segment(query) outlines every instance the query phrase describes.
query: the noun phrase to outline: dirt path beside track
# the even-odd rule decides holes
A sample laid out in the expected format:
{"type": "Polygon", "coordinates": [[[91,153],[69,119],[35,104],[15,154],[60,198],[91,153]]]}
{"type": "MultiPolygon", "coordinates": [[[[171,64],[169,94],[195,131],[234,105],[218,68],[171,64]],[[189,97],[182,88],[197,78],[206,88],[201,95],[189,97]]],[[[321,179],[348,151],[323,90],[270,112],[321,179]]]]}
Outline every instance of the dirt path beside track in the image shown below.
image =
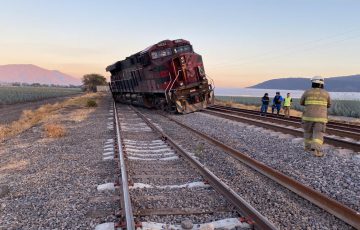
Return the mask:
{"type": "Polygon", "coordinates": [[[61,102],[68,99],[80,95],[78,94],[74,94],[76,95],[65,96],[46,99],[38,101],[28,102],[18,104],[8,105],[0,105],[0,124],[6,124],[10,123],[19,119],[21,115],[24,110],[33,110],[38,108],[45,104],[53,104],[57,102],[61,102]]]}

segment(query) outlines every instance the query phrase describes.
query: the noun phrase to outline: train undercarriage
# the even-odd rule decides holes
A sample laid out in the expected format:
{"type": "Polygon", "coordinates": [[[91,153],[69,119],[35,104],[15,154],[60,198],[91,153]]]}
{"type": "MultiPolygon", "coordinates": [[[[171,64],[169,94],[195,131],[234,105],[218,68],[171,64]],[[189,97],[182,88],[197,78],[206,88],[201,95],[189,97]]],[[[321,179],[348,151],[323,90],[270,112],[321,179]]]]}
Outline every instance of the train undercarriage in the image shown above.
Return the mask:
{"type": "Polygon", "coordinates": [[[114,100],[122,103],[143,106],[147,108],[153,108],[162,110],[173,113],[178,113],[185,114],[204,109],[210,104],[214,104],[214,94],[212,89],[200,89],[198,87],[194,88],[190,88],[180,89],[169,91],[166,96],[165,93],[138,93],[134,92],[120,93],[113,93],[114,100]]]}

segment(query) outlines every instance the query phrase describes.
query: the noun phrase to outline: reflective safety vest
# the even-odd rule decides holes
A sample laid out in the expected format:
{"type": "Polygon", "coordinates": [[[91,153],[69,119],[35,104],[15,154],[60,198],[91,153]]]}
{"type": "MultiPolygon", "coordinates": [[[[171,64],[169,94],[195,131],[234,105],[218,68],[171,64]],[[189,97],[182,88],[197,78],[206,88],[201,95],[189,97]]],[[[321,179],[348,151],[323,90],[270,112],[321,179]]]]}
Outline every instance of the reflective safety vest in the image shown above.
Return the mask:
{"type": "Polygon", "coordinates": [[[291,106],[291,104],[292,98],[290,97],[285,97],[284,100],[284,105],[282,105],[288,107],[291,106]]]}
{"type": "Polygon", "coordinates": [[[327,108],[329,108],[331,103],[329,93],[323,89],[317,88],[313,88],[306,91],[305,91],[300,100],[300,104],[306,107],[305,108],[305,109],[302,116],[302,120],[304,121],[308,121],[326,123],[328,122],[327,113],[327,108]]]}

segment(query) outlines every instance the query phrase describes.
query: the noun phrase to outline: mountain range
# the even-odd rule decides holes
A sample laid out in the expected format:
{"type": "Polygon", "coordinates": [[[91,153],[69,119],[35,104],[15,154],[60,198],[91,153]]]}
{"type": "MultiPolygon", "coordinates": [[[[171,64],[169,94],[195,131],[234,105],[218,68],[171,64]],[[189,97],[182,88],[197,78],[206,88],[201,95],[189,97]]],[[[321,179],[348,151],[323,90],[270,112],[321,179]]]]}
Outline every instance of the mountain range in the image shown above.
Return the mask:
{"type": "MultiPolygon", "coordinates": [[[[80,79],[61,72],[56,70],[50,70],[31,64],[10,64],[8,65],[0,65],[0,83],[15,83],[15,82],[32,84],[33,83],[63,85],[81,85],[82,83],[80,79]]],[[[249,87],[247,88],[270,89],[304,90],[310,87],[310,78],[278,78],[270,80],[249,87]]],[[[335,92],[360,92],[360,74],[356,75],[344,76],[325,78],[325,86],[328,91],[335,92]]]]}
{"type": "MultiPolygon", "coordinates": [[[[253,86],[247,88],[271,89],[276,89],[299,90],[305,90],[311,87],[310,78],[277,78],[279,79],[274,79],[263,82],[253,86]]],[[[356,75],[344,76],[325,78],[325,86],[326,90],[333,92],[360,92],[360,74],[356,75]]]]}
{"type": "Polygon", "coordinates": [[[0,82],[3,83],[15,83],[15,82],[32,84],[33,83],[62,85],[82,85],[81,80],[77,78],[61,72],[56,70],[51,70],[45,69],[35,65],[29,64],[11,64],[7,65],[0,65],[0,82]]]}

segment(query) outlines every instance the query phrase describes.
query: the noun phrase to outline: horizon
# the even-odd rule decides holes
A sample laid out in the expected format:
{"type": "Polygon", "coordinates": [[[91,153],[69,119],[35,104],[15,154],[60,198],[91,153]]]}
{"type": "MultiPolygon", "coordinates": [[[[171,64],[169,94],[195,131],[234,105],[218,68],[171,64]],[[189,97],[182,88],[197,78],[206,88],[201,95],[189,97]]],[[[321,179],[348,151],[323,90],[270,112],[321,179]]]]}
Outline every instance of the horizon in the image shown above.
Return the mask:
{"type": "Polygon", "coordinates": [[[180,19],[174,17],[174,11],[165,0],[159,1],[155,4],[143,0],[136,2],[121,2],[112,0],[90,2],[82,0],[74,2],[66,0],[60,2],[15,0],[1,3],[0,18],[4,23],[0,24],[2,35],[0,39],[0,65],[29,63],[46,69],[58,71],[79,78],[86,74],[97,73],[109,78],[110,74],[104,71],[107,66],[162,40],[183,38],[191,42],[196,52],[202,55],[206,72],[221,87],[247,87],[276,78],[308,77],[319,75],[327,78],[331,77],[355,75],[360,72],[357,61],[360,57],[360,28],[353,23],[360,20],[360,16],[357,12],[360,2],[351,0],[339,1],[335,0],[331,1],[320,0],[315,2],[308,0],[287,2],[278,0],[266,1],[262,0],[248,1],[184,1],[187,16],[180,19]]]}
{"type": "MultiPolygon", "coordinates": [[[[265,83],[263,82],[279,79],[289,79],[296,78],[305,79],[309,79],[314,76],[288,76],[284,77],[278,77],[271,79],[263,80],[265,81],[255,82],[254,84],[246,86],[220,86],[221,88],[228,89],[229,89],[250,88],[258,84],[265,83]]],[[[26,65],[35,66],[35,67],[50,71],[56,71],[74,78],[82,80],[82,77],[84,76],[74,76],[61,70],[53,69],[46,69],[46,68],[35,64],[31,64],[27,63],[28,64],[0,64],[0,68],[1,66],[20,65],[26,65]]],[[[351,75],[331,76],[322,76],[326,79],[330,78],[345,77],[357,76],[360,75],[360,74],[351,74],[351,75]]],[[[103,76],[107,79],[108,83],[110,81],[109,77],[111,76],[103,76]]],[[[85,74],[98,74],[100,73],[87,73],[85,74]]],[[[0,80],[0,82],[3,82],[1,79],[0,80]]],[[[11,82],[14,83],[18,83],[16,82],[11,82]]]]}

